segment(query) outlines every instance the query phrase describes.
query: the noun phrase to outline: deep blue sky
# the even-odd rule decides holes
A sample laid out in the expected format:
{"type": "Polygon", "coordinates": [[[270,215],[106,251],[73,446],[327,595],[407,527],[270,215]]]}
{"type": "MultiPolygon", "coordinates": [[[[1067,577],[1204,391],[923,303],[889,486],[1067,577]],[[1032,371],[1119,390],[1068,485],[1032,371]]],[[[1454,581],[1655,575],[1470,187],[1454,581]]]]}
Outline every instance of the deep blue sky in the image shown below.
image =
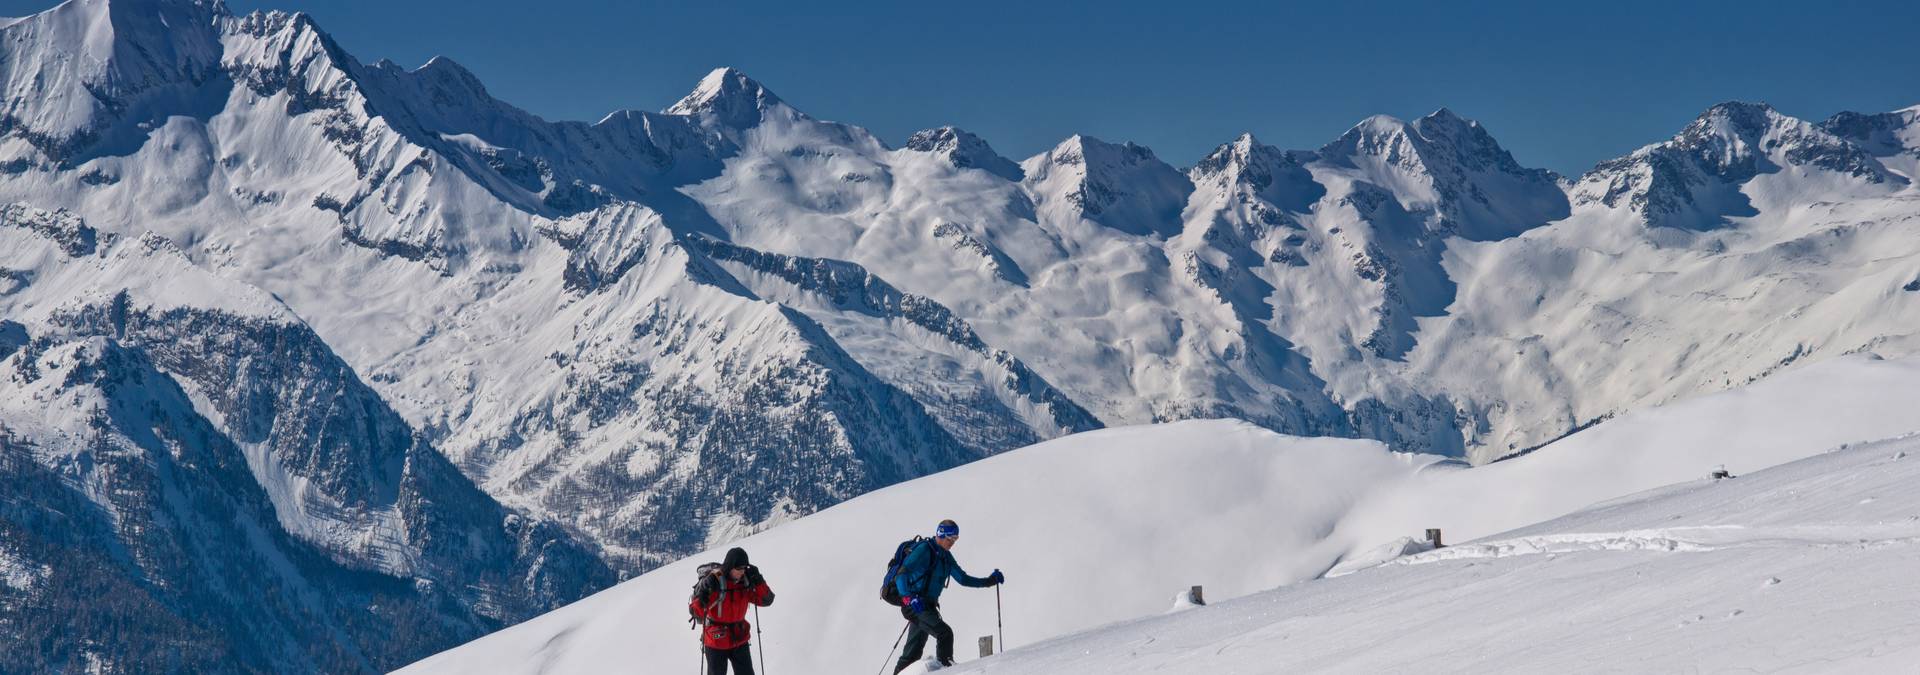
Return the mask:
{"type": "MultiPolygon", "coordinates": [[[[949,123],[974,131],[1015,160],[1039,152],[1074,132],[1150,146],[1166,161],[1185,166],[1244,130],[1282,148],[1316,148],[1369,114],[1383,113],[1411,119],[1444,105],[1483,123],[1524,164],[1571,173],[1671,135],[1706,106],[1727,99],[1765,100],[1792,115],[1817,120],[1839,110],[1883,111],[1920,103],[1920,1],[1775,3],[1612,0],[1604,2],[1329,2],[1312,4],[1119,1],[1072,6],[1042,2],[629,2],[461,0],[227,0],[236,11],[269,8],[307,11],[349,51],[367,63],[384,57],[412,67],[443,54],[475,71],[497,97],[551,119],[594,120],[618,108],[663,109],[716,65],[737,66],[813,116],[863,125],[896,145],[914,130],[949,123]]],[[[0,0],[0,14],[22,15],[53,5],[50,1],[0,0]]]]}

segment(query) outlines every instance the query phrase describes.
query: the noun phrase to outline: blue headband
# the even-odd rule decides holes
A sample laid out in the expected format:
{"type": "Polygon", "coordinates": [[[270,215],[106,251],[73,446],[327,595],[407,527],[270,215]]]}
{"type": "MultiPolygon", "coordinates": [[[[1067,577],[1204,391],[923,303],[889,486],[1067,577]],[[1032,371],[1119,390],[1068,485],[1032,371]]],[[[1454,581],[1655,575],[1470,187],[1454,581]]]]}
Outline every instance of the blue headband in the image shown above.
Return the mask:
{"type": "Polygon", "coordinates": [[[944,523],[936,527],[936,538],[950,538],[959,536],[959,529],[957,524],[946,524],[944,523]]]}

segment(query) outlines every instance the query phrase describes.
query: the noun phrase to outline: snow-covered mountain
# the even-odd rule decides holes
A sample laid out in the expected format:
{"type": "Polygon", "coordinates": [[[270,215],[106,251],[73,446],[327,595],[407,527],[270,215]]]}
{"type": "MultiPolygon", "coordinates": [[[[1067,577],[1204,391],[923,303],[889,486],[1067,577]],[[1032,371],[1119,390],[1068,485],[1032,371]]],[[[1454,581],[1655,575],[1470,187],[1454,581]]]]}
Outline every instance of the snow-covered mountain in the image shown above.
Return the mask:
{"type": "MultiPolygon", "coordinates": [[[[993,591],[952,587],[942,597],[942,612],[962,639],[960,658],[971,661],[973,638],[1003,629],[1013,652],[970,664],[983,672],[1060,673],[1222,670],[1261,672],[1307,670],[1396,671],[1431,653],[1481,654],[1448,662],[1451,670],[1516,658],[1504,671],[1575,655],[1526,645],[1615,635],[1591,623],[1557,620],[1571,597],[1580,614],[1629,622],[1638,630],[1670,629],[1712,606],[1719,621],[1772,573],[1806,586],[1775,602],[1746,607],[1775,632],[1804,620],[1793,604],[1823,593],[1817,575],[1845,578],[1857,570],[1873,573],[1847,589],[1873,589],[1912,561],[1919,503],[1883,465],[1891,454],[1915,451],[1920,412],[1907,402],[1920,393],[1920,357],[1891,361],[1849,356],[1745,387],[1624,415],[1512,460],[1475,467],[1441,457],[1390,452],[1375,441],[1286,437],[1242,422],[1204,421],[1101,430],[1062,438],[884,489],[656,570],[555,612],[412,665],[403,674],[593,672],[697,649],[680,610],[697,566],[736,544],[747,549],[780,599],[760,613],[758,644],[771,668],[805,675],[873,671],[903,624],[897,610],[880,603],[876,588],[893,545],[950,516],[962,525],[954,556],[970,573],[1004,570],[998,623],[993,591]],[[1195,583],[1214,603],[1254,595],[1176,618],[1158,619],[1195,583]],[[1811,457],[1821,465],[1772,481],[1766,469],[1811,457]],[[1428,553],[1419,538],[1427,527],[1441,528],[1449,548],[1428,553]],[[1722,549],[1706,571],[1669,559],[1722,549]],[[1729,584],[1678,591],[1717,571],[1729,584]],[[1722,466],[1738,476],[1731,484],[1707,480],[1722,466]],[[1622,597],[1621,589],[1652,584],[1661,590],[1622,597]],[[1555,554],[1579,571],[1554,573],[1555,554]],[[1862,442],[1905,435],[1898,447],[1862,442]],[[1825,453],[1851,447],[1845,460],[1831,460],[1825,453]]],[[[1586,655],[1590,664],[1683,664],[1701,644],[1738,645],[1772,634],[1725,625],[1700,636],[1664,634],[1644,652],[1586,655]]],[[[1832,620],[1853,627],[1844,644],[1867,644],[1910,633],[1906,623],[1875,624],[1891,610],[1857,597],[1835,602],[1832,620]]]]}
{"type": "MultiPolygon", "coordinates": [[[[1908,163],[1883,140],[1874,150],[1760,104],[1729,103],[1713,107],[1672,139],[1599,166],[1570,187],[1572,215],[1508,240],[1454,246],[1444,265],[1460,288],[1447,316],[1426,326],[1409,362],[1412,376],[1464,399],[1489,402],[1489,439],[1505,439],[1474,456],[1521,451],[1552,439],[1551,429],[1582,427],[1632,409],[1757,380],[1796,364],[1862,351],[1891,356],[1913,352],[1920,318],[1920,245],[1911,234],[1920,203],[1908,163]]],[[[1895,113],[1875,124],[1897,128],[1895,113]]]]}
{"type": "Polygon", "coordinates": [[[0,661],[15,667],[84,668],[137,671],[374,671],[538,614],[612,583],[615,576],[594,548],[555,525],[514,514],[477,488],[357,377],[308,326],[269,294],[230,282],[193,265],[171,242],[154,234],[117,242],[68,215],[11,208],[15,222],[49,223],[62,238],[23,228],[0,228],[0,261],[18,273],[0,334],[0,418],[0,547],[23,576],[0,593],[0,622],[10,637],[0,661]]]}
{"type": "MultiPolygon", "coordinates": [[[[1397,449],[1485,461],[1525,451],[1608,417],[1850,352],[1902,355],[1914,349],[1917,242],[1903,225],[1920,214],[1916,113],[1842,114],[1816,126],[1750,103],[1716,106],[1678,136],[1569,180],[1519,165],[1482,126],[1444,109],[1412,122],[1372,117],[1317,151],[1280,151],[1243,135],[1183,171],[1140,146],[1079,136],[1018,162],[963,129],[934,127],[893,146],[861,127],[812,118],[736,69],[717,68],[665,112],[616,111],[593,123],[547,121],[494,98],[474,75],[445,57],[413,69],[355,60],[303,13],[234,14],[215,0],[72,0],[0,27],[0,343],[27,373],[51,350],[105,338],[174,382],[208,424],[248,457],[249,474],[289,539],[347,567],[447,586],[459,611],[506,622],[638,572],[890,485],[1059,436],[1119,425],[1231,416],[1286,434],[1372,438],[1397,449]],[[444,570],[406,538],[405,469],[446,460],[420,498],[467,516],[434,520],[499,548],[484,571],[444,570]],[[560,559],[565,579],[495,588],[560,559]],[[274,395],[234,387],[264,367],[274,395]],[[309,410],[337,393],[354,414],[309,410]]],[[[5,429],[55,429],[94,404],[83,395],[56,407],[9,407],[5,429]]],[[[64,435],[22,441],[63,453],[64,435]]]]}

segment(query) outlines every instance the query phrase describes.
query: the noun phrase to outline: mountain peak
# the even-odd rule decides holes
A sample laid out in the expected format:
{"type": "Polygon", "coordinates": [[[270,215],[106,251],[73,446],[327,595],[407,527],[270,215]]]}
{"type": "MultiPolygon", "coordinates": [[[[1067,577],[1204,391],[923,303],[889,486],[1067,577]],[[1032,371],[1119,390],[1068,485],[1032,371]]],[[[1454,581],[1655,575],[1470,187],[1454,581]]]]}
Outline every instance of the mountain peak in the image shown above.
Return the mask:
{"type": "Polygon", "coordinates": [[[917,132],[910,137],[904,147],[908,150],[941,154],[954,166],[960,168],[977,168],[1014,181],[1019,181],[1024,175],[1019,165],[996,153],[985,140],[971,133],[952,126],[945,126],[917,132]]]}
{"type": "Polygon", "coordinates": [[[1777,123],[1791,119],[1779,113],[1769,104],[1762,102],[1728,101],[1711,106],[1693,121],[1681,134],[1682,140],[1695,139],[1707,135],[1731,136],[1752,139],[1760,136],[1777,123]]]}
{"type": "Polygon", "coordinates": [[[435,71],[459,74],[468,77],[473,77],[471,72],[452,58],[442,55],[435,55],[417,69],[416,72],[428,72],[435,71]]]}
{"type": "Polygon", "coordinates": [[[1920,156],[1920,105],[1884,113],[1863,113],[1844,111],[1834,115],[1819,125],[1821,129],[1859,145],[1875,156],[1884,157],[1896,155],[1920,156]]]}
{"type": "Polygon", "coordinates": [[[1414,121],[1408,126],[1419,131],[1422,136],[1431,139],[1438,137],[1453,137],[1459,139],[1472,139],[1476,141],[1481,137],[1491,140],[1477,122],[1460,116],[1448,108],[1443,107],[1414,121]]]}
{"type": "MultiPolygon", "coordinates": [[[[1233,140],[1219,146],[1210,154],[1195,164],[1191,173],[1196,182],[1200,177],[1225,176],[1232,174],[1229,178],[1248,177],[1256,178],[1265,173],[1259,170],[1269,156],[1284,163],[1289,157],[1270,146],[1262,145],[1252,133],[1247,132],[1240,135],[1233,140]],[[1255,171],[1249,176],[1250,168],[1255,171]]],[[[1257,189],[1265,185],[1256,185],[1257,189]]]]}
{"type": "Polygon", "coordinates": [[[1363,136],[1384,136],[1405,133],[1409,127],[1408,123],[1394,116],[1383,114],[1375,114],[1364,119],[1349,130],[1343,137],[1358,135],[1363,136]]]}
{"type": "Polygon", "coordinates": [[[1729,100],[1711,106],[1701,114],[1701,118],[1714,117],[1737,116],[1760,116],[1779,115],[1778,111],[1769,103],[1762,101],[1729,100]]]}
{"type": "Polygon", "coordinates": [[[1148,148],[1129,142],[1119,144],[1109,143],[1098,138],[1075,133],[1044,154],[1055,164],[1066,165],[1091,164],[1095,165],[1136,164],[1149,161],[1158,162],[1158,158],[1148,148]]]}
{"type": "Polygon", "coordinates": [[[175,85],[196,85],[210,77],[221,61],[219,20],[230,15],[224,3],[212,0],[70,0],[50,9],[5,25],[0,36],[0,80],[8,88],[0,93],[11,121],[9,135],[20,135],[48,158],[61,162],[83,150],[97,135],[136,107],[136,99],[146,92],[175,85]]]}
{"type": "Polygon", "coordinates": [[[748,126],[759,120],[762,110],[783,103],[772,91],[735,68],[721,67],[712,71],[701,80],[691,92],[663,112],[673,115],[686,115],[713,114],[723,123],[733,126],[748,126]]]}
{"type": "Polygon", "coordinates": [[[1390,163],[1398,165],[1403,164],[1411,168],[1418,168],[1418,153],[1412,139],[1414,128],[1403,120],[1389,115],[1379,114],[1365,118],[1336,139],[1322,147],[1318,152],[1322,157],[1351,159],[1358,156],[1386,157],[1390,163]]]}
{"type": "Polygon", "coordinates": [[[1873,145],[1850,137],[1852,119],[1840,115],[1820,126],[1783,114],[1764,102],[1727,101],[1709,107],[1671,139],[1639,149],[1628,156],[1602,162],[1582,177],[1576,200],[1581,203],[1598,202],[1610,208],[1624,206],[1643,215],[1649,225],[1692,228],[1721,226],[1728,215],[1743,213],[1752,208],[1738,187],[1757,177],[1789,167],[1830,172],[1854,178],[1867,186],[1906,182],[1874,158],[1873,145]]]}
{"type": "Polygon", "coordinates": [[[1456,173],[1460,171],[1504,173],[1536,181],[1544,172],[1523,168],[1478,122],[1463,117],[1448,108],[1443,107],[1410,123],[1388,115],[1375,115],[1364,120],[1337,139],[1320,150],[1321,157],[1352,159],[1361,155],[1381,158],[1388,165],[1413,173],[1456,173]]]}
{"type": "Polygon", "coordinates": [[[1742,181],[1769,170],[1769,165],[1804,166],[1848,174],[1877,184],[1888,180],[1887,172],[1866,150],[1820,126],[1783,114],[1764,102],[1729,101],[1711,106],[1665,145],[1690,155],[1711,173],[1727,180],[1742,181]]]}
{"type": "Polygon", "coordinates": [[[1467,169],[1483,172],[1496,172],[1517,175],[1547,174],[1539,171],[1531,171],[1521,166],[1486,130],[1479,122],[1462,117],[1447,108],[1443,107],[1415,121],[1411,126],[1428,146],[1445,146],[1452,161],[1467,169]]]}
{"type": "Polygon", "coordinates": [[[1112,144],[1090,136],[1075,134],[1046,152],[1022,162],[1026,182],[1039,204],[1059,204],[1080,216],[1132,234],[1169,236],[1178,232],[1178,214],[1194,187],[1187,177],[1158,158],[1149,148],[1132,143],[1112,144]]]}
{"type": "Polygon", "coordinates": [[[1445,217],[1453,233],[1475,241],[1503,237],[1565,215],[1568,203],[1552,172],[1523,167],[1477,122],[1464,118],[1447,108],[1441,108],[1410,123],[1383,114],[1367,118],[1318,152],[1316,160],[1359,172],[1368,182],[1392,192],[1407,209],[1431,209],[1445,217]]]}
{"type": "Polygon", "coordinates": [[[1168,172],[1178,172],[1161,160],[1149,148],[1130,142],[1115,144],[1082,134],[1074,134],[1046,152],[1023,163],[1029,177],[1033,177],[1037,168],[1044,175],[1068,173],[1087,180],[1100,181],[1106,176],[1149,168],[1156,172],[1163,168],[1168,172]]]}
{"type": "Polygon", "coordinates": [[[475,74],[454,60],[448,57],[436,55],[418,68],[412,71],[412,75],[447,90],[466,92],[483,100],[490,98],[487,94],[485,86],[475,74]]]}
{"type": "Polygon", "coordinates": [[[1262,144],[1250,133],[1243,133],[1196,163],[1187,176],[1197,187],[1210,186],[1214,189],[1232,191],[1245,190],[1283,208],[1302,209],[1325,192],[1315,184],[1302,162],[1302,154],[1284,151],[1262,144]]]}

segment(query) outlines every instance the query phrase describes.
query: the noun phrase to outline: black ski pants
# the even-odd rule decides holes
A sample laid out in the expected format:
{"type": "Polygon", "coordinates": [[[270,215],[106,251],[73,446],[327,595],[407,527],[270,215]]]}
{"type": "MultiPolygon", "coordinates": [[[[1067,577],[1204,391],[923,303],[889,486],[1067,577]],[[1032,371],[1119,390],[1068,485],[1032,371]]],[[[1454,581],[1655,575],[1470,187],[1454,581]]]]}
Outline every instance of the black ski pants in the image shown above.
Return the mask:
{"type": "Polygon", "coordinates": [[[734,675],[754,675],[754,670],[751,658],[751,645],[743,644],[732,649],[724,650],[717,650],[710,647],[702,647],[706,657],[707,675],[726,675],[729,662],[731,662],[734,675]]]}
{"type": "Polygon", "coordinates": [[[953,631],[940,615],[938,607],[934,606],[917,613],[906,607],[902,607],[902,613],[909,623],[905,646],[894,672],[897,673],[921,659],[927,639],[931,636],[937,641],[936,656],[943,665],[953,664],[953,631]]]}

